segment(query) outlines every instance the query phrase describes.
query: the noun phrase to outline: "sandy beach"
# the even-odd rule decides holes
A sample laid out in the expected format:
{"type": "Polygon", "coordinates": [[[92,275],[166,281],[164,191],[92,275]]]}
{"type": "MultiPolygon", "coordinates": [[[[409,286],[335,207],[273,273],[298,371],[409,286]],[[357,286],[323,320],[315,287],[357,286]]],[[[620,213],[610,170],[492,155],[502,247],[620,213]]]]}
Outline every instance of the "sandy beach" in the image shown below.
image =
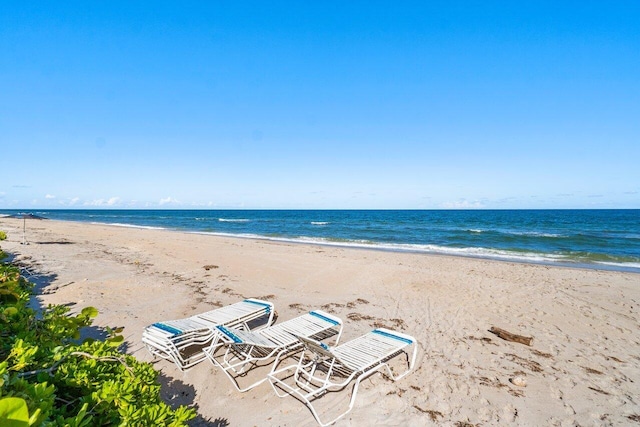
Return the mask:
{"type": "MultiPolygon", "coordinates": [[[[28,220],[26,238],[30,244],[21,245],[23,220],[0,218],[0,230],[5,230],[9,238],[0,244],[37,284],[37,304],[70,304],[74,312],[93,305],[100,313],[93,324],[97,327],[125,326],[125,351],[145,361],[154,360],[140,342],[144,327],[156,321],[180,318],[252,297],[273,301],[281,322],[312,309],[322,309],[345,320],[343,342],[382,326],[412,335],[420,342],[416,370],[395,384],[378,373],[362,383],[354,409],[336,425],[445,426],[489,425],[560,426],[640,425],[640,274],[493,261],[489,260],[308,245],[59,221],[28,220]],[[493,326],[534,338],[532,346],[505,341],[487,331],[493,326]],[[524,386],[511,383],[516,376],[524,379],[524,386]]],[[[195,405],[199,415],[193,426],[315,426],[309,409],[293,398],[279,399],[267,382],[246,393],[237,393],[225,376],[206,361],[184,373],[168,362],[158,361],[164,398],[173,404],[195,405]]],[[[327,397],[328,407],[348,393],[327,397]]]]}

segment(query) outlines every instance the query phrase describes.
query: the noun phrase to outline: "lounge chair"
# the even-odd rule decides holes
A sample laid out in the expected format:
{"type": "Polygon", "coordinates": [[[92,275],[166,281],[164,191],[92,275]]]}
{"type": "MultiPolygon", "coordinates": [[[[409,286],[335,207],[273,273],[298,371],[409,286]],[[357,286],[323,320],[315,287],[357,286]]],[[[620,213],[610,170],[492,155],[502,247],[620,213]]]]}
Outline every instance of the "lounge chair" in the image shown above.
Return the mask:
{"type": "Polygon", "coordinates": [[[342,320],[338,318],[320,310],[316,310],[258,331],[252,331],[240,330],[223,326],[217,326],[221,339],[227,347],[223,355],[215,355],[216,349],[220,345],[216,343],[204,351],[206,356],[227,375],[236,389],[241,392],[247,391],[267,380],[266,376],[247,386],[241,387],[237,381],[238,377],[244,377],[251,369],[260,365],[273,363],[277,366],[282,357],[302,348],[303,344],[297,337],[315,338],[321,340],[335,336],[335,343],[337,343],[342,333],[342,320]]]}
{"type": "Polygon", "coordinates": [[[360,337],[333,348],[315,340],[299,337],[300,341],[304,343],[304,350],[297,364],[274,370],[267,376],[277,395],[281,398],[291,394],[301,399],[311,411],[317,422],[322,426],[330,425],[348,413],[353,407],[360,382],[385,367],[390,377],[395,381],[407,375],[414,367],[417,351],[417,342],[413,337],[383,328],[378,328],[360,337]],[[329,422],[323,422],[312,402],[329,392],[342,390],[355,379],[348,409],[329,422]],[[407,370],[395,376],[388,362],[402,354],[406,356],[407,370]],[[407,351],[409,347],[413,347],[412,355],[407,351]],[[292,380],[296,385],[291,385],[292,380]]]}
{"type": "Polygon", "coordinates": [[[152,355],[173,361],[182,370],[187,370],[206,358],[202,349],[211,345],[219,331],[214,327],[221,325],[246,329],[266,327],[272,323],[274,314],[273,304],[268,302],[256,299],[246,299],[239,302],[187,318],[155,323],[145,328],[142,338],[143,343],[152,355]]]}

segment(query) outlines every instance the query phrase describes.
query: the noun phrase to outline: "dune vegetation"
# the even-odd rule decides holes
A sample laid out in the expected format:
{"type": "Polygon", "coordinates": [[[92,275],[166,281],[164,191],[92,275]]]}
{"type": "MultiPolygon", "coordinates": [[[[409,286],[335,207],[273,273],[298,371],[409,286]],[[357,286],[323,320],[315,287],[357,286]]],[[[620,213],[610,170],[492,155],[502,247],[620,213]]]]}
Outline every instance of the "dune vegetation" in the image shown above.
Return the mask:
{"type": "MultiPolygon", "coordinates": [[[[86,307],[72,315],[69,307],[58,305],[36,310],[29,306],[33,293],[34,285],[21,276],[19,267],[3,262],[0,266],[0,425],[8,427],[39,426],[147,425],[180,426],[195,417],[195,410],[183,406],[173,409],[162,401],[159,394],[158,372],[148,363],[141,362],[119,350],[123,342],[122,329],[106,329],[106,339],[81,338],[81,328],[89,327],[98,312],[94,307],[86,307]]],[[[0,241],[6,237],[5,233],[0,233],[0,241]]],[[[0,250],[0,257],[7,258],[0,250]]]]}

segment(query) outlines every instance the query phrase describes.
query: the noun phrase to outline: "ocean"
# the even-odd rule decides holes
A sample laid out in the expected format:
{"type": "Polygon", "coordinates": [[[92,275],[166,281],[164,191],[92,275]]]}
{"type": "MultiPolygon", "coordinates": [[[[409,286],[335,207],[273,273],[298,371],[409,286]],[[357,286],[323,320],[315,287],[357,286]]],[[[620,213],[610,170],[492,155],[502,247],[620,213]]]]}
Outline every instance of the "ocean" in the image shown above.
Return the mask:
{"type": "MultiPolygon", "coordinates": [[[[196,233],[395,251],[442,254],[524,262],[577,266],[636,272],[640,273],[640,210],[47,210],[31,212],[51,219],[106,224],[116,226],[164,229],[196,233]]],[[[0,213],[10,214],[19,212],[5,210],[0,213]]]]}

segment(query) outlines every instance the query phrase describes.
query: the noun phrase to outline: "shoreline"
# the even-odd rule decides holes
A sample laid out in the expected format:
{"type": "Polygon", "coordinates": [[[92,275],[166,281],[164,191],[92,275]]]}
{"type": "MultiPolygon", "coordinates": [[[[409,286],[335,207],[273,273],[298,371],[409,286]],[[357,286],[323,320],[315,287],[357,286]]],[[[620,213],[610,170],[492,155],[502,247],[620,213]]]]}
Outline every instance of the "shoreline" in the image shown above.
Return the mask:
{"type": "Polygon", "coordinates": [[[632,209],[602,210],[587,209],[575,210],[491,210],[487,211],[463,210],[270,210],[173,210],[57,209],[39,213],[54,219],[109,224],[132,227],[157,228],[254,238],[328,245],[360,247],[370,249],[461,256],[553,265],[563,265],[640,273],[640,232],[636,221],[640,211],[632,209]]]}
{"type": "MultiPolygon", "coordinates": [[[[522,264],[595,270],[640,274],[640,266],[626,266],[620,263],[595,262],[591,263],[567,260],[568,261],[558,261],[529,259],[525,256],[507,254],[501,255],[479,254],[455,252],[457,249],[466,250],[474,248],[442,248],[442,250],[435,250],[411,248],[406,248],[402,246],[421,246],[412,244],[397,244],[380,242],[360,243],[349,239],[343,243],[337,242],[322,238],[316,239],[309,237],[292,238],[288,237],[275,237],[253,234],[196,231],[184,229],[120,223],[108,223],[89,221],[46,219],[48,221],[56,221],[135,229],[154,230],[228,238],[244,239],[319,246],[398,253],[419,254],[431,256],[444,256],[522,264]]],[[[493,250],[484,248],[489,251],[493,250]]]]}
{"type": "MultiPolygon", "coordinates": [[[[149,324],[202,312],[249,297],[271,300],[283,321],[318,307],[345,321],[344,343],[379,325],[415,336],[419,344],[417,369],[395,384],[377,374],[362,382],[353,412],[336,425],[455,425],[459,423],[494,425],[589,425],[595,421],[623,426],[640,413],[640,402],[635,396],[635,387],[640,381],[640,359],[634,350],[640,346],[640,323],[637,306],[640,302],[640,287],[636,273],[518,263],[454,256],[380,251],[205,235],[54,220],[27,223],[27,245],[21,245],[23,220],[0,218],[0,226],[9,236],[0,246],[33,273],[38,288],[37,305],[70,304],[74,311],[90,305],[100,310],[94,328],[125,326],[126,351],[147,362],[153,360],[141,343],[142,330],[149,324]],[[487,332],[492,325],[535,338],[531,347],[504,341],[487,332]],[[516,386],[510,380],[517,376],[526,377],[526,387],[516,386]]],[[[199,418],[193,425],[210,426],[223,419],[231,425],[314,425],[308,409],[294,398],[278,399],[266,383],[246,394],[237,393],[228,380],[207,361],[184,373],[165,360],[154,364],[161,372],[162,394],[169,403],[197,405],[199,418]]],[[[341,394],[326,396],[329,403],[339,403],[341,394]]]]}
{"type": "MultiPolygon", "coordinates": [[[[272,238],[264,236],[253,235],[231,234],[209,232],[187,231],[176,229],[162,228],[162,230],[192,234],[207,235],[217,237],[221,237],[285,243],[326,247],[330,247],[369,251],[376,251],[392,253],[403,253],[410,254],[484,260],[529,265],[537,265],[564,268],[569,268],[629,273],[636,274],[640,274],[640,267],[627,267],[603,264],[592,264],[568,261],[564,262],[543,261],[520,259],[510,259],[506,256],[502,258],[497,256],[493,257],[489,255],[457,254],[443,252],[413,249],[391,248],[371,245],[371,246],[352,244],[345,244],[317,241],[305,241],[301,239],[277,238],[272,238]]],[[[137,226],[111,224],[93,223],[99,225],[105,225],[137,228],[137,226]]],[[[160,229],[158,228],[141,226],[138,228],[148,229],[160,229]]]]}

